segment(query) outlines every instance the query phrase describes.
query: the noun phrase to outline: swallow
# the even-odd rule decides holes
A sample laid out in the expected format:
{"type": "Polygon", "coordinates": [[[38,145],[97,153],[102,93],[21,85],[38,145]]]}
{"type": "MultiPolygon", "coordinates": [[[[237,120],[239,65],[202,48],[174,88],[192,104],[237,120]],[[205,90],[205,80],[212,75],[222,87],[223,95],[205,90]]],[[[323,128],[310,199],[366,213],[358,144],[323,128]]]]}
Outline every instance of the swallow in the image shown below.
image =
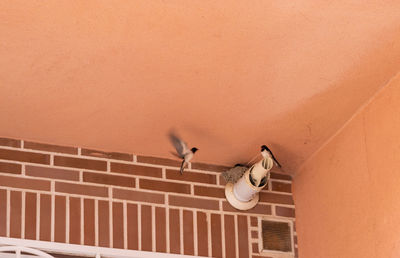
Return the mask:
{"type": "Polygon", "coordinates": [[[193,157],[195,152],[199,150],[195,147],[188,149],[187,144],[175,134],[171,132],[169,135],[170,140],[176,150],[176,155],[174,152],[174,155],[182,159],[182,161],[180,169],[180,173],[183,174],[184,169],[187,163],[190,162],[193,157]]]}
{"type": "MultiPolygon", "coordinates": [[[[257,187],[264,186],[267,182],[269,178],[269,175],[267,170],[259,169],[257,170],[251,170],[250,175],[250,180],[253,185],[257,187]]],[[[266,145],[262,145],[261,148],[261,154],[265,160],[267,157],[272,159],[275,164],[280,167],[280,165],[273,155],[272,153],[266,145]]]]}
{"type": "Polygon", "coordinates": [[[262,145],[261,148],[261,154],[264,158],[267,157],[271,158],[273,160],[274,164],[278,166],[279,167],[281,167],[280,163],[278,162],[271,151],[266,145],[262,145]]]}

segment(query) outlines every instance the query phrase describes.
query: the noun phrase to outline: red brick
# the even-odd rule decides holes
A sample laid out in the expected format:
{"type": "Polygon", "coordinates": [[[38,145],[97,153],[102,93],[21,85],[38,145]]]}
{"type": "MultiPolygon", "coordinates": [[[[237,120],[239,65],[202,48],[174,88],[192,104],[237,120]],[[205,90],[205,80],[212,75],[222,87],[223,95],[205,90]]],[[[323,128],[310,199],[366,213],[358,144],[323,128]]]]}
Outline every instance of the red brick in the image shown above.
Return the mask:
{"type": "Polygon", "coordinates": [[[138,175],[143,176],[156,177],[161,178],[162,176],[162,169],[160,168],[151,167],[136,165],[120,163],[111,162],[111,171],[116,173],[120,173],[132,175],[138,175]]]}
{"type": "Polygon", "coordinates": [[[291,184],[289,183],[284,183],[273,181],[272,184],[272,189],[273,191],[277,191],[291,193],[291,184]]]}
{"type": "Polygon", "coordinates": [[[74,244],[80,244],[81,238],[80,240],[81,230],[81,199],[79,198],[73,197],[69,197],[69,220],[70,218],[69,227],[69,243],[74,244]]]}
{"type": "Polygon", "coordinates": [[[3,173],[17,174],[21,174],[21,167],[23,167],[19,164],[11,163],[0,162],[0,172],[3,173]]]}
{"type": "Polygon", "coordinates": [[[0,189],[0,236],[5,237],[7,236],[6,232],[7,218],[7,191],[2,189],[0,189]]]}
{"type": "Polygon", "coordinates": [[[58,192],[75,194],[84,195],[96,196],[103,197],[108,197],[108,191],[107,187],[99,186],[95,186],[79,184],[75,184],[62,182],[56,182],[55,185],[55,191],[58,192]]]}
{"type": "Polygon", "coordinates": [[[11,207],[10,214],[10,237],[15,238],[20,238],[21,236],[21,208],[22,196],[21,192],[14,191],[10,191],[10,209],[11,207]]]}
{"type": "Polygon", "coordinates": [[[25,171],[26,175],[37,177],[42,177],[47,178],[58,179],[67,180],[78,181],[79,179],[79,172],[77,171],[72,170],[60,169],[49,167],[43,167],[26,165],[25,171]]]}
{"type": "Polygon", "coordinates": [[[219,179],[220,177],[219,181],[219,185],[225,186],[227,183],[225,180],[225,178],[221,175],[219,175],[219,179]]]}
{"type": "Polygon", "coordinates": [[[141,236],[142,250],[145,251],[152,251],[152,213],[151,206],[143,205],[141,207],[141,236]]]}
{"type": "Polygon", "coordinates": [[[192,169],[196,169],[210,171],[219,172],[223,172],[229,169],[230,167],[220,165],[216,165],[201,163],[192,163],[191,165],[192,169]]]}
{"type": "Polygon", "coordinates": [[[46,164],[50,164],[50,156],[47,154],[36,153],[23,151],[0,149],[0,159],[11,160],[23,162],[35,163],[46,164]]]}
{"type": "Polygon", "coordinates": [[[169,223],[170,227],[169,229],[170,235],[169,233],[170,243],[170,253],[180,254],[180,228],[181,227],[180,222],[180,217],[179,210],[175,209],[170,209],[169,214],[169,223]]]}
{"type": "Polygon", "coordinates": [[[260,204],[262,203],[257,204],[254,208],[244,211],[242,211],[238,210],[230,205],[227,201],[223,201],[223,209],[224,211],[235,212],[239,212],[247,214],[257,214],[270,215],[272,214],[271,210],[271,206],[266,204],[260,204]]]}
{"type": "Polygon", "coordinates": [[[94,210],[94,200],[92,199],[84,199],[84,244],[87,245],[94,245],[95,243],[95,228],[94,221],[95,223],[94,210]]]}
{"type": "Polygon", "coordinates": [[[41,194],[40,197],[40,240],[45,241],[50,241],[51,239],[51,196],[46,194],[41,194]]]}
{"type": "Polygon", "coordinates": [[[257,217],[252,217],[251,216],[250,221],[251,226],[258,226],[258,221],[257,217]]]}
{"type": "Polygon", "coordinates": [[[193,211],[183,210],[183,230],[184,250],[184,254],[187,255],[194,255],[194,240],[193,221],[193,211]]]}
{"type": "Polygon", "coordinates": [[[99,246],[104,247],[110,247],[109,234],[110,230],[109,211],[109,201],[98,200],[98,230],[99,228],[98,234],[99,242],[99,246]]]}
{"type": "Polygon", "coordinates": [[[222,243],[221,224],[221,215],[217,214],[211,214],[211,232],[212,256],[215,257],[222,257],[222,243]]]}
{"type": "Polygon", "coordinates": [[[290,175],[278,173],[271,172],[271,176],[270,174],[271,179],[275,179],[286,180],[291,181],[292,179],[292,177],[290,175]]]}
{"type": "Polygon", "coordinates": [[[25,239],[26,239],[36,240],[36,223],[37,215],[36,217],[37,211],[36,210],[37,204],[36,206],[37,201],[37,197],[36,193],[33,193],[27,192],[25,198],[25,239]]]}
{"type": "Polygon", "coordinates": [[[188,197],[169,195],[169,205],[175,206],[179,206],[191,208],[195,208],[213,210],[219,210],[219,202],[215,200],[203,199],[188,197]]]}
{"type": "Polygon", "coordinates": [[[159,165],[172,166],[176,167],[180,167],[181,165],[181,161],[174,160],[170,159],[162,158],[147,156],[143,156],[139,155],[138,157],[137,155],[137,162],[141,163],[145,163],[159,165]]]}
{"type": "Polygon", "coordinates": [[[127,231],[128,249],[133,250],[138,250],[138,240],[139,242],[138,233],[138,206],[135,204],[129,204],[128,202],[127,207],[127,217],[129,218],[127,221],[127,231]]]}
{"type": "Polygon", "coordinates": [[[237,224],[238,222],[238,237],[239,253],[239,257],[248,257],[249,255],[249,249],[248,230],[248,221],[246,216],[244,216],[238,215],[237,224]]]}
{"type": "Polygon", "coordinates": [[[167,192],[184,193],[190,194],[190,186],[189,184],[185,184],[170,182],[161,181],[155,180],[143,179],[139,179],[139,187],[142,189],[152,190],[159,191],[167,192]]]}
{"type": "Polygon", "coordinates": [[[118,248],[123,249],[124,247],[124,238],[123,209],[123,203],[113,202],[113,218],[112,216],[113,222],[113,248],[118,248]]]}
{"type": "Polygon", "coordinates": [[[113,198],[116,199],[120,199],[134,201],[140,201],[140,202],[164,204],[165,198],[163,194],[147,192],[131,190],[118,189],[116,188],[114,189],[113,190],[113,198]]]}
{"type": "Polygon", "coordinates": [[[54,159],[54,165],[58,166],[71,167],[76,168],[87,169],[105,171],[107,170],[107,163],[106,161],[98,160],[94,160],[79,158],[68,157],[60,156],[55,156],[54,159]]]}
{"type": "MultiPolygon", "coordinates": [[[[225,236],[224,234],[225,246],[225,251],[226,257],[236,257],[235,246],[235,236],[236,234],[235,229],[234,216],[232,215],[224,215],[224,228],[225,236]]],[[[241,232],[242,235],[245,232],[241,232]]]]}
{"type": "Polygon", "coordinates": [[[208,256],[208,226],[207,217],[206,213],[198,211],[197,214],[197,227],[198,241],[197,239],[198,245],[198,255],[201,256],[208,256]]]}
{"type": "Polygon", "coordinates": [[[49,191],[50,189],[50,182],[48,181],[35,179],[31,179],[19,177],[12,177],[0,175],[0,185],[5,186],[17,188],[27,189],[40,190],[49,191]]]}
{"type": "Polygon", "coordinates": [[[57,242],[65,243],[66,229],[66,200],[65,196],[55,196],[55,226],[54,235],[55,239],[53,239],[57,242]]]}
{"type": "Polygon", "coordinates": [[[21,142],[22,141],[13,139],[5,138],[0,138],[0,146],[4,146],[20,148],[21,146],[21,142]]]}
{"type": "Polygon", "coordinates": [[[295,216],[295,209],[292,208],[282,207],[277,206],[275,207],[276,211],[276,215],[279,216],[289,217],[294,218],[295,216]]]}
{"type": "Polygon", "coordinates": [[[77,148],[64,146],[53,145],[49,144],[39,143],[34,142],[24,141],[24,148],[27,149],[39,150],[44,151],[60,153],[75,154],[77,154],[78,153],[77,148]]]}
{"type": "Polygon", "coordinates": [[[166,213],[165,208],[160,207],[156,207],[155,210],[155,222],[156,230],[155,228],[156,236],[156,251],[159,252],[166,252],[166,213]]]}
{"type": "Polygon", "coordinates": [[[254,239],[258,239],[258,231],[251,231],[251,237],[254,239]]]}
{"type": "Polygon", "coordinates": [[[293,199],[291,195],[286,195],[273,193],[265,192],[260,192],[260,202],[274,203],[281,204],[287,204],[291,205],[294,204],[293,201],[293,199]]]}
{"type": "Polygon", "coordinates": [[[83,180],[84,182],[88,182],[100,184],[111,185],[121,186],[128,187],[135,187],[135,178],[129,177],[120,176],[105,174],[106,173],[101,173],[83,172],[83,180]]]}
{"type": "Polygon", "coordinates": [[[258,243],[253,243],[252,246],[252,252],[258,254],[259,252],[259,247],[258,243]]]}
{"type": "Polygon", "coordinates": [[[216,175],[203,173],[186,171],[185,171],[182,176],[179,171],[180,170],[168,170],[170,169],[166,170],[166,178],[175,180],[186,181],[210,184],[216,184],[216,175]]]}
{"type": "Polygon", "coordinates": [[[225,192],[224,188],[211,187],[207,186],[199,186],[195,185],[194,188],[194,193],[195,195],[212,197],[219,198],[225,198],[225,192]]]}
{"type": "Polygon", "coordinates": [[[134,155],[130,154],[115,152],[106,152],[97,150],[89,149],[81,149],[81,155],[88,156],[103,158],[111,159],[115,159],[129,161],[133,161],[133,156],[134,155]]]}

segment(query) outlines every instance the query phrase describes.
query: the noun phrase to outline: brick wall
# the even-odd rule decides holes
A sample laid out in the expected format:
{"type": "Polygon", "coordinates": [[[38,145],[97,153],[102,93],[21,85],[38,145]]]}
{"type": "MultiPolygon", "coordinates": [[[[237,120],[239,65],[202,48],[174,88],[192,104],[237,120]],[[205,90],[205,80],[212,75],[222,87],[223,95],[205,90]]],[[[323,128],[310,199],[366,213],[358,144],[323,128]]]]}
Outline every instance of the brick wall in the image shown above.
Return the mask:
{"type": "Polygon", "coordinates": [[[231,207],[224,197],[224,182],[220,174],[226,167],[196,163],[192,163],[182,177],[178,170],[181,162],[173,160],[121,153],[99,151],[73,147],[58,146],[4,138],[0,138],[0,236],[96,246],[214,257],[259,257],[259,246],[258,217],[282,218],[294,221],[294,207],[291,191],[291,176],[272,172],[270,185],[260,193],[260,203],[250,211],[240,212],[231,207]]]}

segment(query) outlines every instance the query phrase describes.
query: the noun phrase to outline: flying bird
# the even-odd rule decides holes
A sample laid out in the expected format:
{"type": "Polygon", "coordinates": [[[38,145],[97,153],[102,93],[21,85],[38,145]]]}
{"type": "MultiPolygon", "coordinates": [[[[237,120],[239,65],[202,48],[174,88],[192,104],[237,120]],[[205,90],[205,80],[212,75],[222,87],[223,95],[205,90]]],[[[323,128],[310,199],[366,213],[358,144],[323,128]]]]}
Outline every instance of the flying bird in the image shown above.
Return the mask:
{"type": "Polygon", "coordinates": [[[278,162],[271,151],[266,145],[262,145],[261,148],[261,153],[264,158],[266,157],[270,157],[278,167],[281,167],[280,163],[278,162]]]}
{"type": "Polygon", "coordinates": [[[190,162],[194,155],[194,154],[198,149],[194,147],[190,149],[188,148],[186,143],[175,134],[171,132],[169,135],[171,143],[172,143],[176,150],[176,155],[174,152],[174,155],[182,159],[182,161],[180,169],[180,173],[183,174],[184,169],[187,163],[190,162]]]}

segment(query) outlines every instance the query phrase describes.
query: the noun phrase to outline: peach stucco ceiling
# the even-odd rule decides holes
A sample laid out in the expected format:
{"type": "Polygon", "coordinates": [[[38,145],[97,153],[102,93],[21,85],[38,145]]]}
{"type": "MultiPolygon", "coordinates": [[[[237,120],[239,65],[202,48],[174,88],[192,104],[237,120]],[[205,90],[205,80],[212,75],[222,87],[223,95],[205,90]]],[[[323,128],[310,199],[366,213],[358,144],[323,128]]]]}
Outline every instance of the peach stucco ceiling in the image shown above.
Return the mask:
{"type": "Polygon", "coordinates": [[[252,159],[261,144],[268,143],[288,173],[294,171],[350,118],[353,113],[400,70],[400,1],[315,1],[311,0],[287,1],[74,1],[67,0],[42,1],[0,1],[0,113],[1,117],[0,136],[22,138],[36,141],[166,157],[172,157],[169,152],[171,148],[165,134],[172,126],[190,143],[200,148],[196,161],[224,164],[234,164],[252,159]]]}

